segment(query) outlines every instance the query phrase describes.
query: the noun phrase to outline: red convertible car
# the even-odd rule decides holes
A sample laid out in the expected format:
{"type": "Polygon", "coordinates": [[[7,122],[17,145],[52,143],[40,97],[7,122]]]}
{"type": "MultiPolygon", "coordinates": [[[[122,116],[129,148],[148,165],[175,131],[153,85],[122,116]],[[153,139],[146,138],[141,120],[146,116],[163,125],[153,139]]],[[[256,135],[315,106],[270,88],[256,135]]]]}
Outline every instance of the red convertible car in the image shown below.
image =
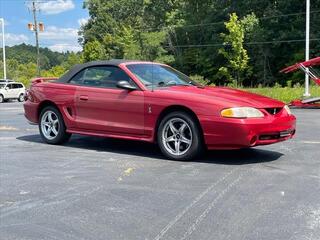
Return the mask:
{"type": "Polygon", "coordinates": [[[276,100],[243,91],[222,87],[205,87],[198,84],[185,75],[167,65],[149,62],[117,60],[93,62],[77,65],[60,78],[50,81],[46,79],[38,79],[34,80],[27,94],[24,106],[26,118],[31,122],[39,125],[40,134],[44,141],[50,144],[60,144],[68,140],[72,134],[82,134],[94,136],[109,137],[144,141],[157,143],[164,155],[171,159],[184,160],[191,159],[198,155],[203,149],[237,149],[275,143],[292,138],[295,133],[295,118],[285,104],[276,100]]]}

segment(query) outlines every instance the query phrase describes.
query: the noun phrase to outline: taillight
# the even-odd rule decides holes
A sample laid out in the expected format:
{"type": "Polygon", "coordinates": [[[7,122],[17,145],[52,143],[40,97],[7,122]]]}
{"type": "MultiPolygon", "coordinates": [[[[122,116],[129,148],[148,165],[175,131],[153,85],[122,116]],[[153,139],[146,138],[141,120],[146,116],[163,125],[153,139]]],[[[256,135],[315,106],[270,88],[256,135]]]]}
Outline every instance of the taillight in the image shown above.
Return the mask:
{"type": "Polygon", "coordinates": [[[28,98],[29,94],[29,90],[26,90],[24,96],[24,101],[27,101],[29,97],[28,98]]]}
{"type": "Polygon", "coordinates": [[[27,89],[25,92],[24,98],[26,102],[28,100],[32,102],[33,102],[33,99],[30,89],[27,89]]]}

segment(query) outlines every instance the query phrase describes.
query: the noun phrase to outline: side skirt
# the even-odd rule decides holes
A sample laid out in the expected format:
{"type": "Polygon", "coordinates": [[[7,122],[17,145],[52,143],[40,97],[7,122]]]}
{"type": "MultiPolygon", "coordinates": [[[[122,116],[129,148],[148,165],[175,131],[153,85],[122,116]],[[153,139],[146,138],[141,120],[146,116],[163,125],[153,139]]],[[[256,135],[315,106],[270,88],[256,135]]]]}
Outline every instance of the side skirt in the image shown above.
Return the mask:
{"type": "Polygon", "coordinates": [[[116,133],[104,132],[96,132],[88,130],[70,129],[65,130],[69,133],[84,135],[90,136],[105,137],[121,139],[134,140],[149,142],[154,142],[152,137],[144,135],[132,135],[116,133]]]}

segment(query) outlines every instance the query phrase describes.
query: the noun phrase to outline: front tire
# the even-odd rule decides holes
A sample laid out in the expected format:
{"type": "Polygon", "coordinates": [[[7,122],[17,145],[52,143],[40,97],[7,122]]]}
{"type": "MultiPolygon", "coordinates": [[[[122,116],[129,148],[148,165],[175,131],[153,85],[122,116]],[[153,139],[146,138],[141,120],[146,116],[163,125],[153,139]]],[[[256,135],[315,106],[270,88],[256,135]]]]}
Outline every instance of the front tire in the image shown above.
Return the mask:
{"type": "Polygon", "coordinates": [[[4,102],[4,98],[2,94],[0,94],[0,103],[3,103],[4,102]]]}
{"type": "Polygon", "coordinates": [[[23,102],[24,100],[24,94],[20,94],[18,100],[19,102],[23,102]]]}
{"type": "Polygon", "coordinates": [[[173,112],[164,117],[160,123],[158,130],[157,135],[158,144],[163,154],[167,157],[174,160],[190,160],[194,158],[203,152],[202,134],[201,130],[193,116],[187,113],[178,111],[177,112],[173,112]]]}
{"type": "Polygon", "coordinates": [[[66,127],[63,120],[62,116],[58,109],[52,106],[49,106],[44,108],[41,112],[39,119],[39,128],[40,134],[42,138],[46,143],[53,144],[60,144],[64,143],[70,139],[71,135],[71,134],[66,132],[66,127]]]}

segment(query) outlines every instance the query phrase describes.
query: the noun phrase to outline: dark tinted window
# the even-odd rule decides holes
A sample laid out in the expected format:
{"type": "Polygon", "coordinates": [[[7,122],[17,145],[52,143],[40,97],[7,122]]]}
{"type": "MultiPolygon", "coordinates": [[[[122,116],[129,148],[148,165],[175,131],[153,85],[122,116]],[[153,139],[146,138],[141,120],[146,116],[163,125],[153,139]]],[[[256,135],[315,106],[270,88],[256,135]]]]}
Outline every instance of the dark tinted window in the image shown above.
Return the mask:
{"type": "Polygon", "coordinates": [[[24,87],[20,84],[12,84],[13,86],[13,88],[21,88],[24,87]]]}
{"type": "Polygon", "coordinates": [[[149,88],[154,87],[164,87],[178,85],[183,85],[187,86],[192,85],[200,85],[193,81],[187,76],[180,72],[174,69],[167,66],[155,64],[131,64],[126,66],[145,86],[149,88]]]}
{"type": "Polygon", "coordinates": [[[91,67],[84,70],[78,73],[69,81],[70,83],[85,86],[109,88],[117,88],[116,84],[120,81],[127,81],[132,84],[134,84],[132,80],[129,77],[124,71],[117,67],[111,66],[97,66],[95,67],[91,67]]]}
{"type": "Polygon", "coordinates": [[[81,85],[83,81],[83,77],[85,70],[82,71],[77,73],[77,74],[68,82],[73,84],[77,84],[81,85]]]}
{"type": "Polygon", "coordinates": [[[13,89],[13,84],[7,84],[7,86],[5,86],[9,89],[13,89]]]}

